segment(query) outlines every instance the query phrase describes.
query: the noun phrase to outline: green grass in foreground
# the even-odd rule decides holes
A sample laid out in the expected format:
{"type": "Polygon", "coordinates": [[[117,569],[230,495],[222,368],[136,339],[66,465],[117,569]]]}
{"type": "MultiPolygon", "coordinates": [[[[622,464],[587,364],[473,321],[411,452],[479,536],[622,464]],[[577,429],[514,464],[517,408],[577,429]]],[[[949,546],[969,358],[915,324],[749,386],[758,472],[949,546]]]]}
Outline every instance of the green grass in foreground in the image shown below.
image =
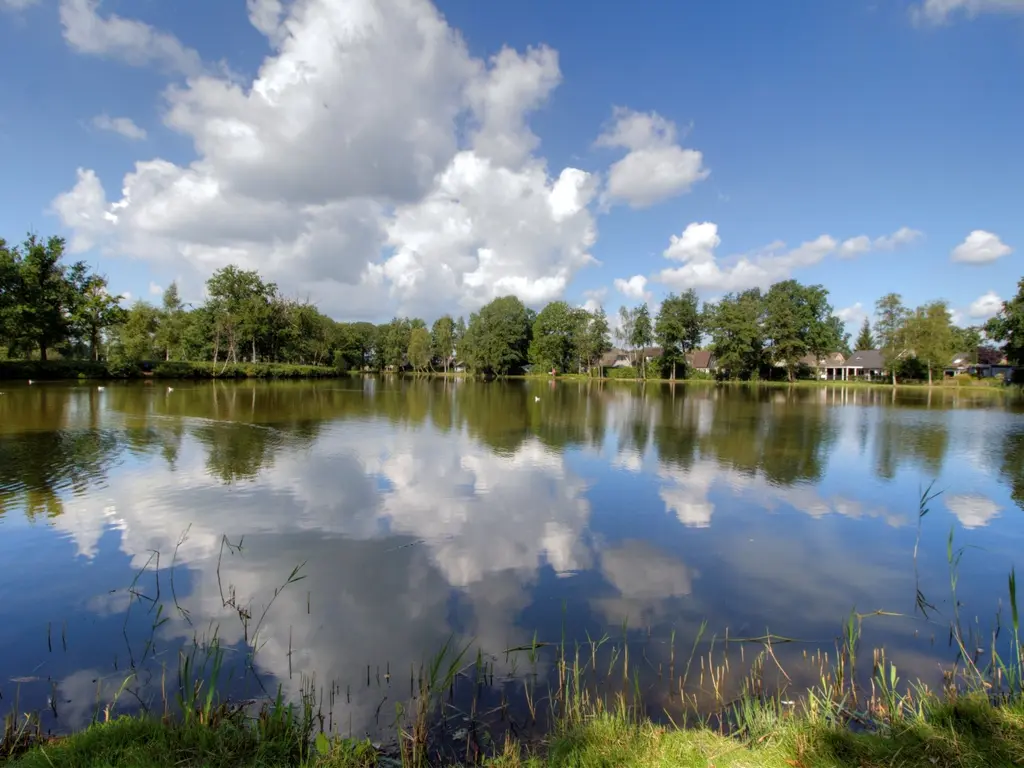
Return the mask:
{"type": "MultiPolygon", "coordinates": [[[[950,703],[934,703],[924,716],[897,722],[881,732],[857,734],[844,727],[799,716],[782,718],[766,709],[757,726],[730,738],[703,728],[677,730],[610,714],[594,715],[576,725],[559,729],[530,756],[510,742],[499,755],[484,763],[495,768],[603,768],[621,767],[740,768],[763,766],[767,768],[989,768],[1024,765],[1024,704],[994,706],[983,698],[966,698],[950,703]]],[[[303,746],[294,731],[262,739],[258,729],[229,722],[212,727],[200,725],[166,725],[157,720],[123,717],[49,744],[38,746],[4,765],[8,768],[180,768],[186,766],[217,768],[359,768],[402,764],[379,754],[367,744],[342,741],[303,746]]]]}

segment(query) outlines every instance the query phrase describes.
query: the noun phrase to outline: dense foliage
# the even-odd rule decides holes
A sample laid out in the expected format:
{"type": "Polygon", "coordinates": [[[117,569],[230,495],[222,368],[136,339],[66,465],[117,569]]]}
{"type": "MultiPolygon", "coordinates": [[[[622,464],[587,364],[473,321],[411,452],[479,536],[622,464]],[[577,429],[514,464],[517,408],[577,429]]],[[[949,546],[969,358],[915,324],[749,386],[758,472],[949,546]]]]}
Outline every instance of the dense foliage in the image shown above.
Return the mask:
{"type": "MultiPolygon", "coordinates": [[[[254,271],[229,266],[214,272],[206,283],[206,300],[199,306],[184,305],[173,282],[163,294],[160,307],[139,300],[124,308],[121,297],[108,294],[106,278],[91,271],[84,262],[64,263],[64,240],[31,236],[22,245],[10,247],[0,239],[0,357],[19,358],[107,361],[114,370],[130,370],[142,363],[196,363],[223,376],[256,364],[309,366],[339,370],[380,370],[449,371],[456,367],[476,373],[502,375],[528,370],[585,373],[599,371],[601,357],[612,348],[610,324],[602,308],[591,310],[555,300],[536,313],[514,296],[498,297],[465,319],[444,314],[429,326],[422,319],[397,317],[385,323],[336,322],[309,303],[290,299],[254,271]]],[[[792,381],[808,359],[819,360],[833,351],[850,352],[849,339],[823,287],[786,279],[763,291],[757,288],[726,295],[714,303],[700,302],[695,291],[667,295],[654,317],[646,303],[620,309],[614,337],[629,358],[631,375],[686,376],[687,354],[704,344],[714,353],[721,376],[749,379],[783,373],[792,381]]],[[[854,348],[880,348],[891,376],[931,378],[958,352],[969,355],[972,362],[998,362],[1003,352],[983,343],[982,329],[954,327],[948,305],[938,300],[910,310],[899,295],[891,292],[877,301],[874,327],[865,319],[854,348]]],[[[1018,293],[984,329],[989,338],[1005,343],[1005,354],[1020,365],[1024,351],[1024,279],[1018,293]]]]}

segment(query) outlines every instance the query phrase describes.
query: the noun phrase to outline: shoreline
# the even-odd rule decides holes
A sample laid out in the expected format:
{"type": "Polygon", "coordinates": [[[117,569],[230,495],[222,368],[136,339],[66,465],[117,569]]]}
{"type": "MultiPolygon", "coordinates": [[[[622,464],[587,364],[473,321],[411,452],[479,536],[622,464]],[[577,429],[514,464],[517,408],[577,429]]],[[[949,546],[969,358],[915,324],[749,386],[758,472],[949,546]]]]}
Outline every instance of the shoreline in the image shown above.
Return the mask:
{"type": "MultiPolygon", "coordinates": [[[[473,373],[453,371],[400,372],[343,370],[328,366],[273,363],[154,362],[150,371],[120,370],[106,362],[71,360],[40,361],[30,360],[0,360],[0,381],[32,380],[43,382],[102,380],[157,380],[332,379],[363,376],[400,376],[404,378],[478,379],[473,373]]],[[[931,384],[924,382],[892,382],[852,380],[815,380],[803,379],[792,382],[781,380],[726,380],[704,377],[670,379],[654,377],[640,378],[578,374],[563,374],[553,377],[548,374],[516,374],[495,377],[494,380],[549,381],[698,386],[737,386],[774,388],[839,389],[846,388],[956,392],[978,392],[1019,395],[1024,393],[1022,386],[991,383],[985,378],[968,382],[939,380],[931,384]]]]}
{"type": "MultiPolygon", "coordinates": [[[[588,671],[577,650],[575,663],[563,651],[557,690],[551,691],[549,723],[530,736],[493,738],[475,726],[441,737],[442,714],[454,678],[451,671],[409,704],[410,721],[400,717],[392,743],[375,745],[370,739],[326,735],[309,700],[294,708],[278,700],[264,703],[257,713],[226,702],[197,702],[181,716],[137,714],[98,717],[83,730],[51,737],[18,726],[31,718],[7,721],[0,753],[0,767],[15,768],[171,768],[182,765],[266,768],[466,767],[477,764],[494,768],[644,768],[651,766],[742,768],[753,765],[774,768],[825,766],[837,768],[933,768],[937,766],[1011,766],[1024,764],[1024,699],[1019,676],[997,695],[986,689],[987,682],[964,669],[962,687],[941,695],[898,679],[896,667],[883,658],[874,671],[870,692],[843,683],[843,666],[850,659],[841,655],[819,688],[785,698],[748,690],[714,717],[664,726],[643,714],[642,694],[626,680],[617,694],[594,695],[585,681],[588,671]]],[[[1021,663],[1007,660],[1008,676],[1019,674],[1021,663]]]]}

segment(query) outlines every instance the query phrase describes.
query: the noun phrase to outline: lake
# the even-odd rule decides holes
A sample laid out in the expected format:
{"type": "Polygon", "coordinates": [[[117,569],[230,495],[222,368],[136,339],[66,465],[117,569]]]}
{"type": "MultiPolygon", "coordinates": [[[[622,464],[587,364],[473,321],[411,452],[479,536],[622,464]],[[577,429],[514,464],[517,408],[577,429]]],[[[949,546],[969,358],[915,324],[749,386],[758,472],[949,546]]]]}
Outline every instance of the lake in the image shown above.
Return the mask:
{"type": "Polygon", "coordinates": [[[78,728],[115,697],[120,708],[155,707],[184,654],[217,640],[224,656],[223,686],[240,696],[319,690],[329,727],[358,734],[384,730],[409,692],[411,674],[451,638],[491,665],[486,695],[501,702],[529,665],[551,675],[550,658],[528,661],[509,648],[609,637],[601,653],[631,653],[629,677],[646,686],[655,712],[670,700],[684,660],[695,647],[694,688],[706,694],[715,643],[733,658],[726,683],[734,685],[761,645],[740,642],[770,633],[805,642],[771,646],[792,685],[811,684],[816,673],[800,659],[833,646],[850,611],[899,614],[864,618],[864,653],[883,643],[903,678],[941,682],[938,664],[956,657],[947,640],[953,605],[948,547],[964,550],[955,574],[961,616],[984,639],[1006,611],[1008,573],[1024,549],[1024,413],[1019,403],[984,393],[856,388],[765,388],[532,381],[485,383],[448,379],[355,378],[313,383],[189,383],[2,385],[0,403],[0,711],[43,709],[48,728],[78,728]],[[938,495],[919,519],[919,500],[931,483],[938,495]]]}

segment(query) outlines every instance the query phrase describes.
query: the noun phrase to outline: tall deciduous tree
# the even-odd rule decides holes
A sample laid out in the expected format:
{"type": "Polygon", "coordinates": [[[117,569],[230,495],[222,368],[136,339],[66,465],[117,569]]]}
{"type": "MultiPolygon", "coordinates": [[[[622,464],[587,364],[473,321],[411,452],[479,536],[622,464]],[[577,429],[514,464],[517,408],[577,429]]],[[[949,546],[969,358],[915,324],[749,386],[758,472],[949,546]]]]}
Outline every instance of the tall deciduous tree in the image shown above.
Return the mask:
{"type": "MultiPolygon", "coordinates": [[[[633,349],[633,341],[636,318],[638,312],[638,308],[628,308],[624,306],[620,306],[619,313],[619,324],[615,332],[616,339],[628,353],[633,349]]],[[[635,360],[630,353],[631,362],[635,365],[635,360]]]]}
{"type": "Polygon", "coordinates": [[[20,276],[15,252],[7,246],[7,242],[0,238],[0,345],[5,353],[13,344],[15,334],[20,324],[18,320],[17,301],[19,290],[20,276]]]}
{"type": "Polygon", "coordinates": [[[696,292],[692,288],[681,295],[670,293],[663,301],[655,321],[655,338],[663,349],[664,363],[671,366],[671,379],[676,380],[677,366],[680,362],[684,362],[687,353],[698,347],[703,333],[703,323],[696,292]]]}
{"type": "Polygon", "coordinates": [[[929,384],[932,384],[934,368],[941,370],[948,364],[954,352],[954,338],[948,304],[943,301],[934,301],[917,309],[908,319],[908,340],[918,360],[927,368],[929,384]]]}
{"type": "Polygon", "coordinates": [[[582,353],[588,372],[592,372],[602,356],[611,349],[608,320],[604,308],[599,306],[595,312],[589,316],[585,330],[581,335],[582,353]]]}
{"type": "Polygon", "coordinates": [[[968,355],[970,363],[979,363],[979,349],[982,345],[983,340],[980,327],[975,326],[970,326],[963,328],[954,326],[951,330],[953,339],[954,353],[964,353],[968,355]]]}
{"type": "Polygon", "coordinates": [[[447,374],[455,348],[455,323],[450,315],[444,315],[434,322],[431,332],[431,340],[433,356],[441,363],[443,371],[447,374]]]}
{"type": "Polygon", "coordinates": [[[864,350],[871,350],[875,349],[875,340],[872,334],[871,325],[869,319],[865,317],[857,338],[855,345],[855,349],[859,351],[864,350]]]}
{"type": "Polygon", "coordinates": [[[493,300],[471,316],[463,341],[467,363],[475,370],[503,375],[526,362],[533,316],[516,296],[504,296],[493,300]]]}
{"type": "Polygon", "coordinates": [[[214,322],[215,339],[214,344],[214,360],[216,361],[221,341],[227,344],[228,359],[237,363],[239,343],[250,343],[253,361],[257,358],[257,339],[266,329],[270,298],[276,294],[276,285],[264,282],[256,271],[242,270],[232,264],[213,273],[207,282],[207,307],[214,322]]]}
{"type": "Polygon", "coordinates": [[[1017,294],[1009,300],[1003,302],[1000,312],[986,323],[985,332],[990,339],[1003,343],[1004,352],[1009,362],[1016,366],[1024,366],[1024,277],[1018,283],[1017,294]]]}
{"type": "Polygon", "coordinates": [[[137,300],[127,312],[123,323],[118,330],[118,342],[115,348],[115,357],[124,361],[134,363],[152,359],[154,355],[155,337],[159,322],[159,310],[142,300],[137,300]]]}
{"type": "Polygon", "coordinates": [[[637,308],[630,341],[634,349],[639,349],[639,353],[641,368],[641,376],[646,378],[647,356],[648,347],[654,342],[654,329],[647,303],[643,303],[637,308]]]}
{"type": "Polygon", "coordinates": [[[398,370],[404,366],[412,330],[410,319],[404,318],[393,318],[391,322],[380,328],[379,343],[382,367],[398,370]]]}
{"type": "Polygon", "coordinates": [[[411,328],[408,350],[408,360],[413,369],[418,372],[425,372],[430,365],[431,355],[431,341],[430,334],[423,325],[411,328]]]}
{"type": "Polygon", "coordinates": [[[802,358],[809,353],[814,357],[816,369],[822,356],[837,349],[842,342],[841,324],[832,314],[832,308],[827,299],[828,293],[821,285],[805,286],[794,280],[787,280],[772,285],[764,298],[763,334],[768,346],[767,350],[771,361],[786,368],[789,381],[794,381],[802,358]]]}
{"type": "MultiPolygon", "coordinates": [[[[61,237],[50,237],[45,242],[30,234],[14,258],[17,263],[18,275],[15,309],[17,317],[17,333],[38,347],[41,361],[46,361],[48,350],[65,342],[72,330],[73,316],[77,298],[62,260],[65,242],[61,237]]],[[[84,272],[84,266],[80,263],[72,267],[79,272],[84,272]]]]}
{"type": "Polygon", "coordinates": [[[182,359],[182,343],[185,323],[184,308],[180,298],[177,283],[173,281],[165,290],[162,299],[162,309],[155,343],[164,350],[164,360],[182,359]]]}
{"type": "Polygon", "coordinates": [[[886,366],[890,373],[893,385],[896,384],[897,362],[907,349],[907,321],[909,313],[902,301],[902,297],[896,293],[889,293],[879,299],[876,303],[876,313],[875,332],[886,366]]]}
{"type": "Polygon", "coordinates": [[[76,286],[78,296],[73,314],[73,322],[78,331],[88,342],[90,359],[94,361],[99,360],[99,352],[103,334],[106,330],[124,321],[125,312],[120,305],[121,296],[111,296],[107,291],[107,279],[97,275],[85,275],[80,286],[76,286]]]}
{"type": "Polygon", "coordinates": [[[708,317],[707,326],[712,342],[711,346],[719,366],[732,378],[757,375],[764,356],[764,338],[761,325],[763,310],[763,297],[759,289],[755,288],[736,294],[727,294],[717,304],[706,309],[708,317]]]}
{"type": "Polygon", "coordinates": [[[556,301],[547,305],[537,316],[532,327],[532,338],[528,351],[530,362],[546,371],[554,368],[563,372],[570,369],[572,359],[576,346],[576,339],[581,329],[578,316],[565,301],[556,301]]]}

